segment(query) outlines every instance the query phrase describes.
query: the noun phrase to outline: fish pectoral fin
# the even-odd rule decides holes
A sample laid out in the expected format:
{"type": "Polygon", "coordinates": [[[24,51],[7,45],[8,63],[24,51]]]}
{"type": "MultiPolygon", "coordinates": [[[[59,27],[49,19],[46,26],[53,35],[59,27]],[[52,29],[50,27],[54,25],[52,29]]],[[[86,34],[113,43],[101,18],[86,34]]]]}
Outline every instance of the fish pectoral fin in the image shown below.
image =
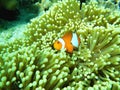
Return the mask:
{"type": "Polygon", "coordinates": [[[67,48],[67,52],[72,53],[74,48],[72,45],[69,45],[67,48]]]}

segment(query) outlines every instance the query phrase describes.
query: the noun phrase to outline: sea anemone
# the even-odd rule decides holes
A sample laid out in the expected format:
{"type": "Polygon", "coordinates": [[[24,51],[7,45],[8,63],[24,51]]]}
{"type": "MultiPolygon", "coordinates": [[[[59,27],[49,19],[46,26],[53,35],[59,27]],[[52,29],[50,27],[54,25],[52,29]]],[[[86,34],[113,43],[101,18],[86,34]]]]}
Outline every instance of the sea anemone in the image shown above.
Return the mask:
{"type": "Polygon", "coordinates": [[[55,90],[53,89],[60,90],[100,90],[102,89],[107,90],[119,90],[120,88],[120,30],[120,13],[114,4],[107,2],[102,2],[91,1],[87,3],[82,5],[82,9],[80,11],[80,6],[78,0],[62,0],[57,3],[53,4],[53,6],[44,14],[31,20],[27,27],[23,35],[25,35],[19,39],[15,39],[14,41],[9,42],[5,44],[0,44],[0,75],[1,80],[0,81],[0,89],[7,89],[12,90],[12,89],[35,90],[55,90]],[[76,31],[81,40],[80,46],[79,46],[78,50],[74,50],[72,54],[66,53],[64,49],[60,51],[57,51],[52,48],[53,42],[63,35],[68,31],[76,31]],[[107,5],[110,3],[112,8],[109,8],[107,5]]]}

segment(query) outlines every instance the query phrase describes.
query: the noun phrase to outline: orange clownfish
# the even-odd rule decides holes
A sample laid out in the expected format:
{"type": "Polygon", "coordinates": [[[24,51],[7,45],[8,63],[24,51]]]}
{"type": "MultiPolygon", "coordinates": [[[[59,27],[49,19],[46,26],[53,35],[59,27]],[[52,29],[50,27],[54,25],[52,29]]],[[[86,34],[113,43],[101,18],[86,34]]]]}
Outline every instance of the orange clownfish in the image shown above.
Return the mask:
{"type": "Polygon", "coordinates": [[[56,41],[55,41],[53,46],[56,50],[60,50],[64,48],[65,48],[67,52],[72,53],[74,49],[74,48],[78,48],[78,47],[80,43],[80,39],[76,33],[74,32],[75,33],[69,32],[68,32],[61,38],[60,38],[56,41]]]}

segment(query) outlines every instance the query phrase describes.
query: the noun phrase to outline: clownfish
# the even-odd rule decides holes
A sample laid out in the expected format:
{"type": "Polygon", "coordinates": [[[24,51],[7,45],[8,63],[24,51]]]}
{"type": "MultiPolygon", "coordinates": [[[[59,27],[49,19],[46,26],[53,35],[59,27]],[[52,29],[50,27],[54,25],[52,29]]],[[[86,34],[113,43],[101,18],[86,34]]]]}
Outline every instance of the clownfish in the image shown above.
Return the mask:
{"type": "Polygon", "coordinates": [[[68,32],[61,38],[60,38],[56,41],[55,41],[53,46],[56,50],[60,50],[64,48],[65,48],[67,52],[72,53],[75,48],[79,48],[78,47],[80,43],[80,39],[76,33],[74,32],[75,33],[69,32],[68,32]]]}

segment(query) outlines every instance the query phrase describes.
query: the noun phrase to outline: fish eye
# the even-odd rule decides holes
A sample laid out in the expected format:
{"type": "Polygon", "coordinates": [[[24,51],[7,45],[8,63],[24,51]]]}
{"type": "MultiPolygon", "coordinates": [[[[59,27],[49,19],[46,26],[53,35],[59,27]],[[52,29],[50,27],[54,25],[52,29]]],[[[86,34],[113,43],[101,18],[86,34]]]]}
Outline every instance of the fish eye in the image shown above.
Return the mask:
{"type": "Polygon", "coordinates": [[[58,44],[61,42],[57,41],[57,45],[58,44]]]}

